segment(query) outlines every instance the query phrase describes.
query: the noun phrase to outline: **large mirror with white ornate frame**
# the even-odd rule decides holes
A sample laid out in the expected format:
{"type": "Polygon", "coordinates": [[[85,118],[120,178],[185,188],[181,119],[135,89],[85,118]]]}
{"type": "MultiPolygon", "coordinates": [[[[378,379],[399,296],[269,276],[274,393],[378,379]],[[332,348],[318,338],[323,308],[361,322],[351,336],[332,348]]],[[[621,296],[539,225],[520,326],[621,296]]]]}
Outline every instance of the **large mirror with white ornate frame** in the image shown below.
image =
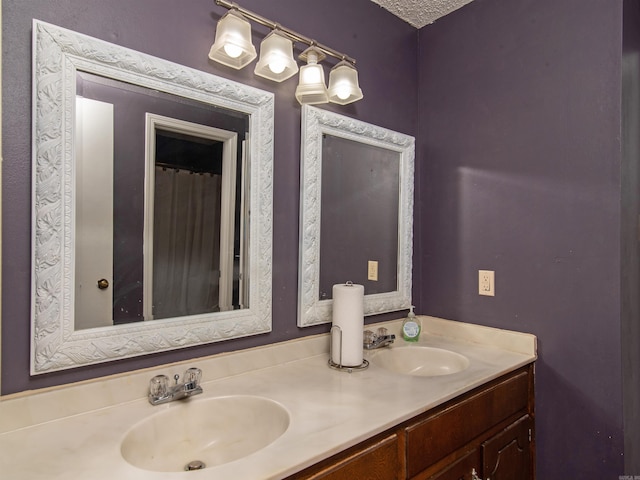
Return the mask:
{"type": "Polygon", "coordinates": [[[273,94],[36,20],[33,25],[33,221],[31,373],[37,374],[262,333],[271,331],[273,126],[274,108],[273,94]]]}
{"type": "Polygon", "coordinates": [[[302,113],[300,247],[298,297],[298,325],[302,327],[330,322],[332,309],[332,285],[349,281],[365,286],[364,313],[370,315],[406,309],[411,305],[413,210],[415,139],[410,136],[331,112],[304,105],[302,113]]]}

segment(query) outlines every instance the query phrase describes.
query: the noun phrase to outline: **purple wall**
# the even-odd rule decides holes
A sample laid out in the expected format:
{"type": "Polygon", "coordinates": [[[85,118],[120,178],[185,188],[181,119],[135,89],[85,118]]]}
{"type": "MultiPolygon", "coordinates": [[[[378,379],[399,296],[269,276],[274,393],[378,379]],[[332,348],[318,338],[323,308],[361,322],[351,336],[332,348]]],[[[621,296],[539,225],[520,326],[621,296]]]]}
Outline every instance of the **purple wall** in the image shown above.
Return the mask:
{"type": "MultiPolygon", "coordinates": [[[[285,340],[329,330],[324,326],[300,329],[296,326],[300,153],[300,107],[294,97],[296,79],[277,84],[253,75],[253,65],[238,71],[207,60],[217,21],[226,11],[210,0],[190,0],[187,4],[170,0],[55,0],[3,0],[3,38],[3,232],[2,393],[6,394],[238,349],[285,340]],[[31,64],[31,21],[35,18],[275,93],[273,304],[273,331],[269,334],[64,372],[29,378],[30,194],[31,64]]],[[[243,0],[243,6],[328,45],[357,59],[364,100],[348,106],[330,105],[327,109],[412,135],[417,133],[416,79],[417,31],[368,0],[328,0],[320,2],[309,0],[243,0]]],[[[254,27],[254,44],[258,45],[268,30],[254,27]]],[[[324,62],[326,73],[335,62],[324,62]]],[[[383,315],[382,319],[399,318],[395,315],[383,315]]]]}
{"type": "Polygon", "coordinates": [[[538,337],[537,389],[538,479],[618,478],[623,472],[623,438],[621,345],[620,176],[622,0],[477,0],[419,32],[419,107],[416,262],[423,272],[416,301],[422,312],[457,320],[535,333],[538,337]],[[477,295],[477,269],[496,271],[496,297],[481,297],[477,295]]]}
{"type": "Polygon", "coordinates": [[[625,472],[640,472],[640,400],[640,320],[640,242],[638,242],[638,219],[640,215],[640,130],[640,4],[635,0],[624,0],[622,74],[622,131],[623,149],[621,181],[622,203],[622,302],[622,347],[624,416],[625,428],[625,452],[636,452],[635,455],[625,455],[625,472]]]}
{"type": "MultiPolygon", "coordinates": [[[[238,72],[206,61],[217,19],[224,11],[208,0],[191,0],[187,7],[170,0],[57,0],[53,9],[49,0],[3,0],[3,115],[3,329],[2,390],[5,394],[318,333],[327,328],[297,329],[296,324],[300,110],[293,97],[294,79],[277,85],[254,76],[250,67],[238,72]],[[30,25],[33,17],[276,93],[274,233],[274,329],[271,334],[29,379],[30,109],[30,25]]],[[[538,334],[537,397],[538,479],[616,478],[623,473],[623,372],[621,356],[621,218],[621,66],[622,0],[477,0],[418,32],[366,0],[243,0],[243,5],[357,58],[365,99],[353,105],[328,109],[417,136],[414,295],[418,312],[538,334]],[[477,296],[477,269],[496,270],[496,297],[477,296]]],[[[635,454],[627,447],[625,459],[635,454]]]]}

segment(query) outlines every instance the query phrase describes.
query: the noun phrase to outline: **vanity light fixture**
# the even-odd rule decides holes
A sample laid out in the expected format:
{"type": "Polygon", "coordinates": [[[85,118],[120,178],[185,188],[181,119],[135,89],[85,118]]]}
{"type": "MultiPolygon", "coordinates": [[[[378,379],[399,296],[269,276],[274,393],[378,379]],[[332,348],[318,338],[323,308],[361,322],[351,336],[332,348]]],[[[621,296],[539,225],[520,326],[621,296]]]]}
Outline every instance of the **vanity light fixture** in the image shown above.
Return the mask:
{"type": "Polygon", "coordinates": [[[260,53],[260,58],[254,71],[255,74],[274,81],[280,82],[289,78],[298,72],[298,66],[293,57],[293,41],[282,34],[276,28],[261,42],[260,53]]]}
{"type": "Polygon", "coordinates": [[[254,71],[256,75],[278,82],[283,81],[298,73],[298,66],[293,56],[293,43],[299,42],[310,46],[298,57],[307,64],[299,68],[300,78],[295,95],[300,104],[317,104],[331,102],[342,105],[351,103],[363,98],[363,93],[359,86],[355,59],[278,24],[227,0],[215,0],[216,4],[229,10],[218,22],[214,43],[209,54],[210,59],[237,69],[241,69],[256,58],[256,49],[251,43],[251,25],[249,20],[273,29],[261,43],[259,60],[254,71]],[[328,56],[338,59],[339,63],[334,66],[330,73],[329,89],[326,87],[323,67],[319,63],[328,56]]]}
{"type": "Polygon", "coordinates": [[[255,59],[257,55],[256,50],[251,41],[251,25],[244,17],[241,13],[236,10],[230,10],[219,20],[214,43],[211,48],[209,54],[209,58],[223,64],[236,69],[241,69],[255,59]]]}
{"type": "Polygon", "coordinates": [[[306,59],[307,65],[300,68],[299,83],[295,91],[295,95],[300,104],[320,104],[329,102],[329,96],[325,81],[324,71],[322,65],[318,64],[325,56],[322,52],[312,45],[302,53],[301,58],[306,59]]]}
{"type": "Polygon", "coordinates": [[[363,98],[363,93],[359,86],[357,72],[353,65],[343,60],[333,67],[329,75],[329,99],[331,102],[343,105],[359,100],[363,98]]]}

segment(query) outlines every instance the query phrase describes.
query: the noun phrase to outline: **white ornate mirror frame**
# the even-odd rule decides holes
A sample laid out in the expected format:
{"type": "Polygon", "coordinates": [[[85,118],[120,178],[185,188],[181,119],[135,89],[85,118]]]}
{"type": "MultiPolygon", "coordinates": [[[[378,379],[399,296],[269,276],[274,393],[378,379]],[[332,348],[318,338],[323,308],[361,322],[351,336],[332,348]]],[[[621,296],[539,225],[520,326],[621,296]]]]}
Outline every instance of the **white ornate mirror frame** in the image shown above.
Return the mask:
{"type": "Polygon", "coordinates": [[[310,106],[306,105],[302,108],[301,183],[300,244],[298,294],[298,326],[302,327],[331,322],[332,300],[319,300],[321,195],[322,145],[323,133],[397,152],[399,160],[400,176],[398,224],[397,290],[381,293],[364,295],[364,315],[370,315],[406,309],[411,306],[414,173],[415,141],[414,137],[310,106]]]}
{"type": "Polygon", "coordinates": [[[32,173],[33,183],[32,206],[32,319],[31,374],[38,374],[262,333],[272,330],[272,194],[274,99],[273,94],[48,24],[34,19],[33,28],[33,117],[32,173]],[[249,308],[231,311],[81,330],[74,330],[74,190],[74,163],[73,136],[76,74],[79,70],[119,80],[248,114],[251,138],[249,155],[251,164],[250,195],[250,287],[249,308]]]}

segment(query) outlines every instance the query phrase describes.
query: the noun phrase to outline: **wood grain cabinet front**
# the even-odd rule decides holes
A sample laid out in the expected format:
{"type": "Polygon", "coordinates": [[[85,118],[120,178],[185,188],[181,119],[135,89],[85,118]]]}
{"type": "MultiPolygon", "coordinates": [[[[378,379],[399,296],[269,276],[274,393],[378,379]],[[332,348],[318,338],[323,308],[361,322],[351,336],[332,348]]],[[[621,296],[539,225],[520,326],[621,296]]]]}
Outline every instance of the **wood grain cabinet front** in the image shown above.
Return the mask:
{"type": "Polygon", "coordinates": [[[532,433],[533,423],[531,417],[527,414],[489,438],[477,445],[472,444],[468,447],[455,452],[445,460],[427,469],[422,473],[410,478],[414,480],[533,480],[532,453],[532,433]]]}
{"type": "Polygon", "coordinates": [[[469,451],[462,452],[454,459],[450,460],[446,465],[438,470],[438,472],[428,477],[431,480],[478,480],[476,468],[481,464],[481,453],[479,449],[475,448],[469,451]]]}
{"type": "Polygon", "coordinates": [[[525,415],[482,444],[483,474],[485,480],[502,480],[521,479],[528,480],[532,479],[532,450],[531,446],[532,438],[533,423],[530,415],[525,415]]]}
{"type": "MultiPolygon", "coordinates": [[[[497,455],[499,462],[503,455],[516,458],[516,444],[503,445],[497,437],[494,443],[488,441],[498,435],[503,435],[503,429],[511,433],[510,425],[524,415],[529,416],[531,378],[531,374],[528,369],[517,371],[448,404],[413,421],[406,427],[407,463],[407,478],[419,480],[425,479],[456,480],[460,478],[476,480],[487,477],[498,480],[495,476],[486,475],[492,470],[484,467],[490,463],[491,459],[485,460],[488,456],[497,455]],[[444,474],[440,470],[447,470],[469,451],[477,452],[475,464],[460,477],[458,473],[444,474]],[[508,452],[503,452],[503,447],[508,447],[508,452]]],[[[529,452],[530,448],[528,429],[525,438],[517,445],[529,452]]],[[[530,479],[523,470],[516,477],[500,476],[505,479],[526,480],[530,479]]]]}
{"type": "Polygon", "coordinates": [[[449,480],[534,480],[534,369],[531,363],[399,425],[373,438],[291,476],[287,480],[449,480]]]}
{"type": "Polygon", "coordinates": [[[346,451],[290,477],[286,480],[357,480],[361,479],[378,480],[404,480],[404,467],[401,462],[404,457],[401,446],[399,437],[397,433],[392,433],[362,443],[346,451]]]}

